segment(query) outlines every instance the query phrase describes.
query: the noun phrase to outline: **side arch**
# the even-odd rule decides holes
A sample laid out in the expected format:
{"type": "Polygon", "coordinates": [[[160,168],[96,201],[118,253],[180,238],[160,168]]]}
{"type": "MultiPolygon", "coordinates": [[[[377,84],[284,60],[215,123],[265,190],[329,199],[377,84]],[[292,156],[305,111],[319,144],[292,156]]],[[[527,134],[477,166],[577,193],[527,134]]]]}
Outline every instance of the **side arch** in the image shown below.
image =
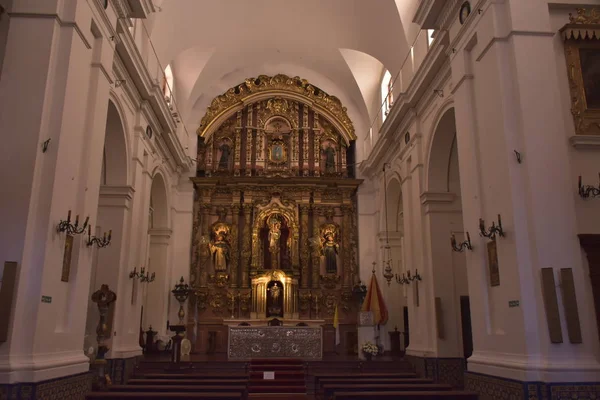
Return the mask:
{"type": "Polygon", "coordinates": [[[425,186],[427,191],[436,192],[447,192],[450,190],[449,185],[449,179],[451,159],[456,137],[455,111],[453,101],[449,101],[441,107],[429,138],[428,149],[428,156],[426,164],[426,181],[425,186]]]}
{"type": "Polygon", "coordinates": [[[117,100],[111,97],[108,103],[106,127],[103,154],[102,177],[101,184],[111,186],[125,186],[129,184],[129,171],[128,140],[126,128],[127,124],[120,105],[117,100]]]}

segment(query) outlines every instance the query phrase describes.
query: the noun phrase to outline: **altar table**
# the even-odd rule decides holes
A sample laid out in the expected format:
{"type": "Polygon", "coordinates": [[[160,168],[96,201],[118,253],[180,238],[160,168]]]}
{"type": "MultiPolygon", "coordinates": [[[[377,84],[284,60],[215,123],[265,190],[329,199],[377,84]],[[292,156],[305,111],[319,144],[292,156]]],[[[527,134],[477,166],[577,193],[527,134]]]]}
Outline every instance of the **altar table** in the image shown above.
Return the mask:
{"type": "Polygon", "coordinates": [[[322,359],[323,348],[322,327],[306,326],[264,326],[260,327],[246,326],[229,326],[228,355],[229,360],[248,360],[254,358],[296,358],[310,360],[318,360],[322,359]]]}

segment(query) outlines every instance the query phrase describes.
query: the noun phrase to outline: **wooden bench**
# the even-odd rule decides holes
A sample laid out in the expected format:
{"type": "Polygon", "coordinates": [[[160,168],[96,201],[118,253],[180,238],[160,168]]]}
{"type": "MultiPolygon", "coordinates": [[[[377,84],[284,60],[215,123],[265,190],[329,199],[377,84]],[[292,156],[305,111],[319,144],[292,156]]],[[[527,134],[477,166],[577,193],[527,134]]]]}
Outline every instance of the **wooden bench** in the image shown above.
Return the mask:
{"type": "Polygon", "coordinates": [[[420,384],[433,383],[433,380],[428,378],[380,378],[358,377],[351,378],[322,378],[318,381],[321,385],[326,384],[351,384],[355,383],[368,384],[420,384]]]}
{"type": "Polygon", "coordinates": [[[367,391],[363,392],[336,392],[333,398],[335,400],[378,400],[382,399],[391,400],[478,400],[478,394],[474,392],[460,391],[399,391],[377,392],[370,392],[367,391]]]}
{"type": "Polygon", "coordinates": [[[404,373],[392,372],[372,373],[374,372],[366,373],[358,373],[354,372],[350,373],[344,373],[335,372],[331,373],[321,373],[313,375],[315,379],[315,384],[318,388],[321,379],[342,378],[350,379],[354,379],[379,378],[417,378],[416,373],[404,373]]]}
{"type": "Polygon", "coordinates": [[[140,373],[136,374],[136,377],[144,378],[161,379],[208,379],[217,380],[238,379],[242,379],[247,378],[248,374],[246,372],[234,373],[224,373],[220,374],[210,373],[202,373],[197,372],[193,373],[140,373]]]}
{"type": "Polygon", "coordinates": [[[222,392],[238,392],[244,395],[246,394],[247,389],[245,385],[112,385],[107,388],[112,392],[211,392],[215,393],[222,392]]]}
{"type": "Polygon", "coordinates": [[[359,383],[355,384],[349,384],[344,383],[340,384],[328,384],[322,385],[322,389],[325,399],[331,399],[338,392],[387,392],[391,391],[396,392],[413,391],[449,391],[452,389],[451,385],[430,383],[422,384],[363,384],[359,383]]]}
{"type": "Polygon", "coordinates": [[[142,379],[136,378],[134,379],[130,379],[127,383],[130,385],[198,385],[196,386],[205,385],[219,385],[223,386],[232,385],[246,385],[248,381],[247,379],[219,380],[208,380],[186,379],[142,379]]]}
{"type": "Polygon", "coordinates": [[[145,399],[166,400],[172,399],[187,400],[194,400],[198,399],[205,400],[238,400],[243,399],[242,393],[234,392],[225,392],[217,393],[213,392],[193,393],[187,393],[165,392],[158,393],[154,392],[93,392],[85,396],[87,400],[129,399],[143,400],[145,399]]]}

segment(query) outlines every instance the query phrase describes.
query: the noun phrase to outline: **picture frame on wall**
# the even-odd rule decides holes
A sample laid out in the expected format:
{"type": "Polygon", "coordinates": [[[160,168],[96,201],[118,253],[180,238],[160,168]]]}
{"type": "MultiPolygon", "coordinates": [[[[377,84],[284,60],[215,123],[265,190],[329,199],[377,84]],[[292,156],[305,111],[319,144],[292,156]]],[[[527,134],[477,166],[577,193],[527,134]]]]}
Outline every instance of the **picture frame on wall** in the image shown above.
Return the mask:
{"type": "Polygon", "coordinates": [[[61,282],[69,282],[70,271],[72,254],[74,238],[74,236],[67,234],[66,236],[64,249],[63,262],[61,276],[61,282]]]}
{"type": "Polygon", "coordinates": [[[600,135],[600,19],[600,11],[596,9],[578,9],[578,14],[570,17],[570,23],[564,26],[560,31],[564,40],[564,47],[570,93],[571,111],[574,121],[575,135],[600,135]]]}
{"type": "Polygon", "coordinates": [[[490,286],[494,287],[500,285],[500,281],[499,266],[497,250],[497,243],[495,239],[488,242],[486,246],[487,246],[487,253],[489,273],[490,282],[490,286]]]}

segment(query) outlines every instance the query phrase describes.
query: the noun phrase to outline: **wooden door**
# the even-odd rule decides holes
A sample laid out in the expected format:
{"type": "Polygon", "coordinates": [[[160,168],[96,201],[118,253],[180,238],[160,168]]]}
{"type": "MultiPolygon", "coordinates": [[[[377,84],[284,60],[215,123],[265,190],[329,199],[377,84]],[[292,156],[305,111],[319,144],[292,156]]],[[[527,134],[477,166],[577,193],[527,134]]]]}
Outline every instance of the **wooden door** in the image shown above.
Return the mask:
{"type": "Polygon", "coordinates": [[[465,359],[471,356],[473,351],[472,327],[471,325],[470,302],[469,296],[460,296],[461,322],[462,330],[463,352],[465,359]]]}
{"type": "Polygon", "coordinates": [[[580,243],[586,254],[588,260],[590,281],[592,288],[595,310],[596,319],[600,336],[600,235],[596,234],[580,234],[579,237],[580,243]]]}

